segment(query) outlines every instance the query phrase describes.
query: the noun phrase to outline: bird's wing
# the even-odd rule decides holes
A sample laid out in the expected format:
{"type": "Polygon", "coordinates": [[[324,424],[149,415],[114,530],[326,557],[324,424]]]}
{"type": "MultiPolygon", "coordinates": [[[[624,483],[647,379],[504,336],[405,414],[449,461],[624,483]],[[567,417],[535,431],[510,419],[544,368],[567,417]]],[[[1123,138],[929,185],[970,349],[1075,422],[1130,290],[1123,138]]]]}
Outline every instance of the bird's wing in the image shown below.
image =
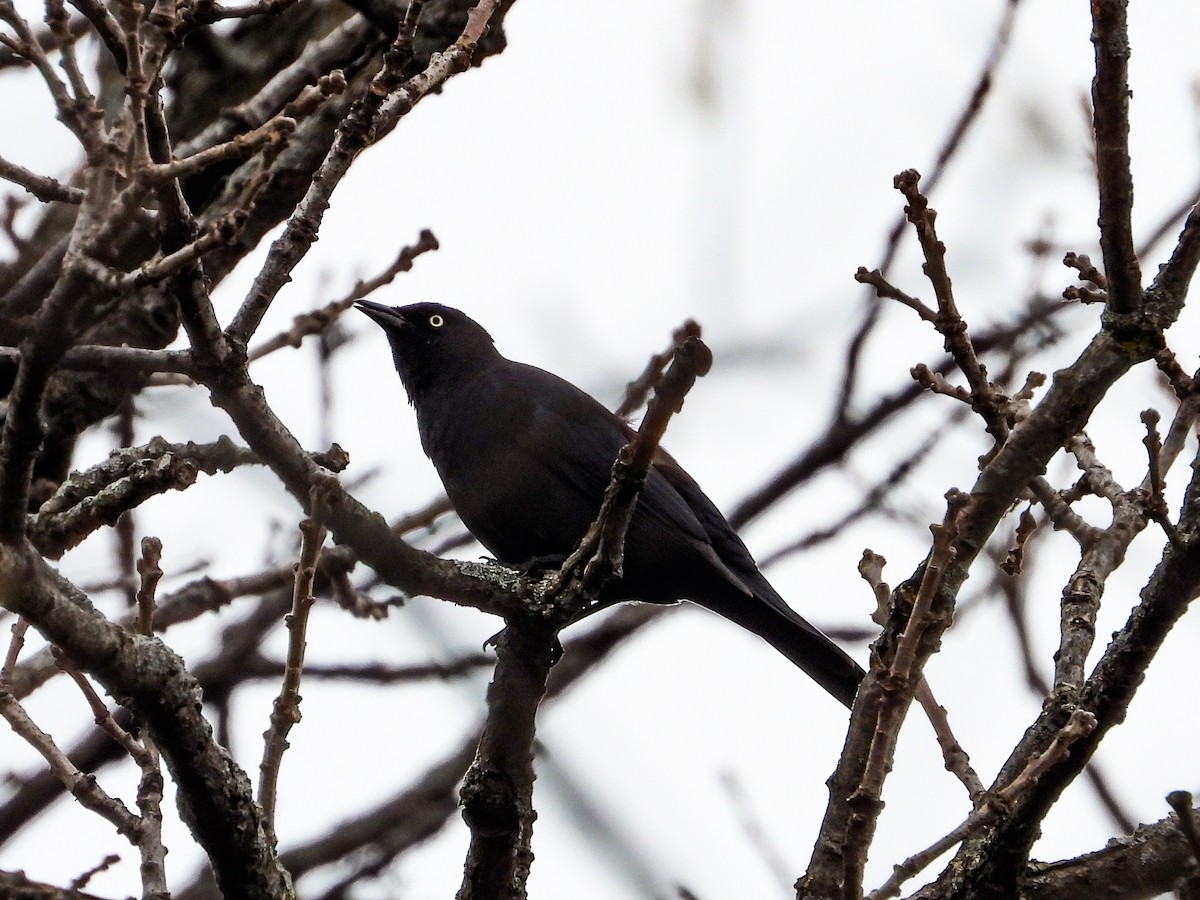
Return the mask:
{"type": "Polygon", "coordinates": [[[753,594],[785,614],[794,615],[793,611],[779,595],[761,573],[748,549],[721,512],[689,474],[664,450],[660,450],[654,464],[657,471],[686,505],[703,530],[706,538],[725,567],[736,579],[742,589],[753,594]]]}
{"type": "MultiPolygon", "coordinates": [[[[536,455],[554,481],[542,488],[574,493],[589,512],[585,529],[595,518],[610,478],[612,465],[621,449],[635,434],[631,428],[592,397],[559,377],[531,366],[515,365],[510,390],[520,390],[528,395],[529,421],[520,427],[515,436],[522,452],[536,455]]],[[[664,476],[656,462],[647,479],[639,506],[639,515],[665,531],[670,530],[695,546],[703,555],[708,556],[709,530],[697,515],[697,506],[679,493],[672,479],[664,476]]],[[[720,514],[708,501],[708,508],[719,518],[720,514]]],[[[713,554],[712,559],[723,568],[718,554],[713,554]]],[[[702,497],[699,487],[691,482],[693,490],[702,497]]],[[[679,469],[684,479],[691,480],[679,469]]]]}

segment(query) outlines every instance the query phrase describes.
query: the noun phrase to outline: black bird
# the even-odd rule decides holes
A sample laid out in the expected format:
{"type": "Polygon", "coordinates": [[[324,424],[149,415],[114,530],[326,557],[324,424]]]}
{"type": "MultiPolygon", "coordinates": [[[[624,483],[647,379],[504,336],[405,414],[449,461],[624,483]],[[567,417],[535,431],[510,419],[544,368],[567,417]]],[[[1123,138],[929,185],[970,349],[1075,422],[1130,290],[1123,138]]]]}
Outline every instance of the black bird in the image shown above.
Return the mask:
{"type": "MultiPolygon", "coordinates": [[[[590,395],[551,373],[503,358],[485,329],[459,310],[427,302],[397,308],[362,300],[356,306],[384,329],[391,346],[395,365],[415,411],[423,450],[433,463],[454,507],[469,530],[500,562],[516,566],[538,558],[566,558],[598,514],[614,460],[634,431],[590,395]]],[[[845,652],[788,606],[759,571],[745,544],[692,478],[664,451],[658,452],[627,532],[623,578],[604,589],[603,600],[636,599],[659,604],[688,599],[721,615],[765,639],[845,705],[850,707],[864,672],[845,652]]]]}

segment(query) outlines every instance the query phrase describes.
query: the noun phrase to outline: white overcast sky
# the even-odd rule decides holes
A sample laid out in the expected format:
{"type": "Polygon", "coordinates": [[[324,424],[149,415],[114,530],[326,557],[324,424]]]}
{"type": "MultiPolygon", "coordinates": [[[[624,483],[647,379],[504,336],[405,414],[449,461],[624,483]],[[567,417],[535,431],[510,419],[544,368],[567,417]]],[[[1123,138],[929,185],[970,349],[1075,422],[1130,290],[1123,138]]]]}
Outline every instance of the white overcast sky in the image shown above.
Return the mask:
{"type": "MultiPolygon", "coordinates": [[[[519,0],[507,18],[508,49],[426,101],[382,145],[367,152],[337,191],[318,242],[264,323],[264,336],[382,268],[426,226],[443,244],[376,299],[395,304],[432,299],[462,308],[486,326],[506,355],[553,370],[611,403],[684,317],[698,318],[718,359],[694,390],[666,442],[718,504],[728,508],[780,467],[825,420],[844,347],[864,301],[853,271],[874,266],[903,202],[890,184],[902,168],[928,170],[988,51],[1004,2],[771,2],[767,0],[663,0],[641,4],[519,0]]],[[[844,733],[845,712],[757,640],[698,610],[660,623],[543,716],[532,898],[668,897],[677,882],[704,898],[785,897],[806,863],[844,733]],[[740,827],[721,775],[733,777],[786,875],[780,875],[740,827]],[[633,854],[641,868],[623,872],[612,848],[633,854]]],[[[1098,255],[1085,98],[1093,70],[1087,4],[1025,0],[985,112],[932,199],[960,306],[972,327],[1003,321],[1037,283],[1054,294],[1071,281],[1065,268],[1032,266],[1024,243],[1044,232],[1066,247],[1098,255]]],[[[456,685],[388,692],[310,685],[283,769],[279,832],[285,848],[382,796],[450,748],[478,716],[485,678],[456,685]]],[[[1135,229],[1143,236],[1200,181],[1196,98],[1200,6],[1190,0],[1156,0],[1131,10],[1135,229]]],[[[339,363],[334,438],[353,455],[347,478],[384,466],[362,497],[389,516],[417,507],[438,492],[379,331],[365,319],[347,324],[363,337],[339,363]]],[[[928,675],[986,783],[1039,708],[1023,684],[999,598],[985,598],[955,626],[928,675]]],[[[296,510],[265,474],[239,473],[146,506],[139,527],[164,538],[167,570],[212,558],[214,575],[241,574],[286,549],[296,510]],[[233,507],[238,514],[213,535],[206,520],[233,507]]],[[[1169,705],[1198,627],[1186,619],[1171,638],[1126,723],[1107,740],[1100,756],[1124,804],[1140,822],[1162,818],[1168,790],[1198,788],[1193,744],[1169,705]]],[[[923,525],[872,522],[767,572],[782,594],[818,624],[864,623],[872,600],[854,567],[865,545],[889,558],[888,580],[906,578],[928,545],[923,525]]],[[[867,880],[876,886],[898,861],[952,828],[969,812],[962,789],[943,771],[929,730],[914,714],[903,738],[867,880]]],[[[470,611],[418,599],[380,625],[321,610],[310,639],[310,659],[421,660],[477,645],[497,623],[470,611]]],[[[64,802],[30,838],[0,848],[0,866],[63,884],[113,847],[126,861],[92,883],[98,893],[136,891],[137,861],[104,827],[64,802]]],[[[848,473],[823,476],[744,533],[759,556],[807,531],[925,438],[895,429],[857,455],[848,473]]],[[[51,175],[68,172],[73,157],[37,83],[4,75],[5,106],[19,109],[30,130],[0,134],[0,154],[51,175]]],[[[903,384],[913,363],[938,359],[941,339],[898,306],[870,345],[861,401],[903,384]]],[[[378,896],[446,898],[458,888],[466,831],[458,822],[392,872],[378,896]]],[[[321,438],[310,349],[277,354],[254,370],[285,420],[310,447],[321,438]]],[[[899,496],[922,521],[940,518],[944,490],[970,487],[983,433],[972,423],[899,496]]],[[[1147,376],[1117,391],[1112,431],[1093,433],[1102,456],[1127,487],[1143,477],[1138,410],[1163,401],[1147,376]]],[[[1049,818],[1036,855],[1049,860],[1100,847],[1114,832],[1082,783],[1049,818]]],[[[200,441],[231,426],[196,392],[171,388],[143,402],[147,433],[200,441]]],[[[1032,595],[1043,671],[1050,669],[1062,580],[1075,563],[1068,543],[1049,537],[1041,550],[1048,571],[1032,595]]],[[[1136,546],[1107,593],[1099,640],[1121,624],[1157,551],[1157,536],[1136,546]]],[[[236,746],[243,766],[256,773],[271,687],[241,695],[236,746]]],[[[61,727],[64,743],[86,715],[65,685],[52,686],[30,705],[45,727],[61,727]]],[[[1069,363],[1095,326],[1096,309],[1078,308],[1062,318],[1076,334],[1037,362],[1048,371],[1069,363]]],[[[80,583],[107,573],[108,546],[92,540],[63,563],[80,583]]],[[[231,317],[263,253],[258,253],[217,289],[220,315],[231,317]]],[[[167,862],[174,884],[186,882],[198,859],[176,825],[167,862]]],[[[917,296],[931,297],[908,239],[893,278],[917,296]]],[[[210,630],[191,627],[168,637],[189,659],[204,659],[210,630]]],[[[1171,332],[1185,370],[1197,365],[1192,313],[1171,332]]],[[[34,763],[10,734],[0,732],[0,759],[22,772],[34,763]]],[[[81,446],[81,466],[108,452],[103,433],[81,446]]],[[[135,782],[124,768],[102,780],[128,796],[135,782]]],[[[945,409],[932,402],[917,423],[936,424],[945,409]]],[[[963,594],[973,597],[985,579],[982,566],[963,594]]],[[[1167,248],[1143,264],[1149,279],[1167,248]]],[[[1074,480],[1062,464],[1050,476],[1074,480]]]]}

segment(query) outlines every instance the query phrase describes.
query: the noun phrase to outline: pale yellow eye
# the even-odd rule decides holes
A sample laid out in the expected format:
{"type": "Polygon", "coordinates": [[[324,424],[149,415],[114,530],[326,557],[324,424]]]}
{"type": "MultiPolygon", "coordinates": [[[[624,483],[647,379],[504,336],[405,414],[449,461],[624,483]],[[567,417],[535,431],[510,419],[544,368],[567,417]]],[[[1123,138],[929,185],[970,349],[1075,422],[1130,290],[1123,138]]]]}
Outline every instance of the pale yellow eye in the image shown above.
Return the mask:
{"type": "Polygon", "coordinates": [[[435,328],[441,328],[444,324],[444,318],[440,315],[436,314],[430,317],[429,322],[430,325],[435,328]]]}

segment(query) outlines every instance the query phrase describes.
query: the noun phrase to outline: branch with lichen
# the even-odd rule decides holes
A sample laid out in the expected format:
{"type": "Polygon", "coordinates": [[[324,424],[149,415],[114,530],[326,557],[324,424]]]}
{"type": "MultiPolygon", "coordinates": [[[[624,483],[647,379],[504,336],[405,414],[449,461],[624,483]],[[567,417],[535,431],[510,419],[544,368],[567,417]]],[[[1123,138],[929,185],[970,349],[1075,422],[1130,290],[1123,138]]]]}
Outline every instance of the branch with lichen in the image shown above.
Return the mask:
{"type": "Polygon", "coordinates": [[[278,900],[286,880],[263,830],[261,817],[244,773],[214,738],[202,710],[199,686],[185,668],[182,659],[156,639],[133,634],[98,614],[87,598],[26,546],[0,551],[0,604],[31,621],[47,640],[63,649],[74,665],[98,680],[109,692],[122,696],[146,727],[150,728],[170,767],[185,823],[208,853],[223,891],[251,900],[278,900]]]}
{"type": "MultiPolygon", "coordinates": [[[[265,464],[258,455],[223,436],[214,442],[173,444],[158,436],[140,447],[122,448],[111,452],[108,459],[80,473],[73,473],[29,519],[29,537],[46,556],[57,558],[101,527],[114,524],[120,516],[154,496],[172,490],[183,490],[194,484],[199,473],[229,472],[238,466],[265,464]]],[[[349,457],[335,444],[329,451],[310,455],[314,463],[335,472],[345,468],[349,457]]]]}
{"type": "Polygon", "coordinates": [[[177,453],[171,445],[159,438],[144,446],[113,451],[108,460],[69,478],[29,521],[29,537],[43,553],[55,559],[101,527],[114,524],[121,515],[152,497],[170,490],[182,490],[194,484],[200,469],[196,459],[177,453]]]}

